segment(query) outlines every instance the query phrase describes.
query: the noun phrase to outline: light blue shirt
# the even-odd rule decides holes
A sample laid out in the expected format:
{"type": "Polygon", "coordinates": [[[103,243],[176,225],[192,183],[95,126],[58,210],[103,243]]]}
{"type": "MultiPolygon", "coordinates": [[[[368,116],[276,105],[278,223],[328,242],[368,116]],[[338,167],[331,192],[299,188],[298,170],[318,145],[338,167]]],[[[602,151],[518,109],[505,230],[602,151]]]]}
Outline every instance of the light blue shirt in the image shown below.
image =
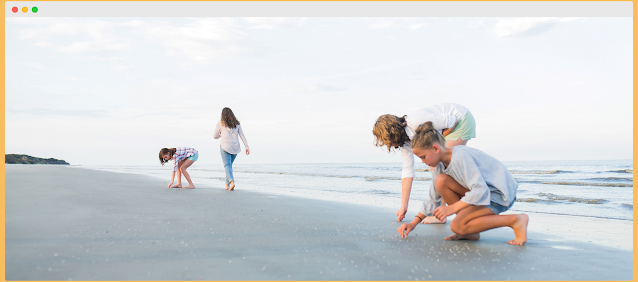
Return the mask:
{"type": "Polygon", "coordinates": [[[434,185],[434,181],[438,175],[442,173],[448,175],[458,182],[460,185],[469,190],[460,200],[471,205],[489,205],[491,201],[504,206],[509,206],[515,200],[518,184],[507,168],[501,162],[479,150],[461,145],[453,147],[451,160],[447,168],[441,163],[432,169],[432,183],[428,197],[423,203],[419,211],[425,215],[430,216],[435,208],[441,205],[441,197],[434,185]]]}

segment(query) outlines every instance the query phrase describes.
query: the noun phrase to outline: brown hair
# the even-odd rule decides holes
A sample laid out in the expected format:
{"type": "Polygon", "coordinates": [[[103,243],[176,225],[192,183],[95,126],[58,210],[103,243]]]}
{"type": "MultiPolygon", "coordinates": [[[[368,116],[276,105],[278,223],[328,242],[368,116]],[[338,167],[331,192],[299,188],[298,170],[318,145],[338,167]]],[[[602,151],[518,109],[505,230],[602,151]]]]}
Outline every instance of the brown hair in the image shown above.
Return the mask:
{"type": "Polygon", "coordinates": [[[433,126],[432,122],[428,121],[418,126],[416,132],[411,141],[411,149],[418,148],[422,148],[427,149],[431,148],[434,143],[437,143],[445,147],[446,143],[444,138],[433,126]]]}
{"type": "Polygon", "coordinates": [[[235,116],[231,109],[227,107],[225,107],[222,111],[221,117],[221,121],[223,125],[231,129],[236,128],[240,123],[235,116]]]}
{"type": "Polygon", "coordinates": [[[379,117],[374,125],[372,133],[375,137],[375,146],[380,147],[387,146],[389,153],[394,146],[395,149],[400,147],[410,140],[405,131],[406,121],[406,115],[400,117],[393,115],[387,114],[379,117]]]}
{"type": "Polygon", "coordinates": [[[160,162],[162,165],[162,166],[167,162],[169,161],[165,160],[164,160],[163,156],[167,154],[168,154],[172,157],[175,153],[176,152],[176,148],[162,148],[159,153],[159,156],[160,162]]]}

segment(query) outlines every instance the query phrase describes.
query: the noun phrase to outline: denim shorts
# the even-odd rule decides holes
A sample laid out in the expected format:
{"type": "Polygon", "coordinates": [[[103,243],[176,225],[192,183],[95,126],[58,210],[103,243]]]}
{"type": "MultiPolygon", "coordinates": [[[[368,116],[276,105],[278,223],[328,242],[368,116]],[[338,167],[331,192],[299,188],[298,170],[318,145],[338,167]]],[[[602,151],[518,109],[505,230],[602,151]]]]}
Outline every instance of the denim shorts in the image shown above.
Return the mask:
{"type": "Polygon", "coordinates": [[[188,160],[197,161],[198,157],[198,153],[195,154],[187,158],[188,160]]]}
{"type": "Polygon", "coordinates": [[[506,207],[504,206],[492,201],[491,200],[490,205],[485,205],[485,206],[497,215],[510,209],[513,205],[516,200],[516,196],[514,200],[508,207],[506,207]]]}

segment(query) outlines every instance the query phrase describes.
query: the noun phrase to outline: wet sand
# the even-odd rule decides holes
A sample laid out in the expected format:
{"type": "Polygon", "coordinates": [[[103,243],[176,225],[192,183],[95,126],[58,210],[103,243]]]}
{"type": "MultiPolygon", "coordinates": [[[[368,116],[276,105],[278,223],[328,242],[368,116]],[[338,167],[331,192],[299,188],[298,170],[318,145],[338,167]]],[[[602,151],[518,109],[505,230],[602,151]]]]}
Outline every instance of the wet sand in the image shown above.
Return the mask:
{"type": "MultiPolygon", "coordinates": [[[[197,189],[167,189],[167,182],[147,176],[97,171],[68,166],[6,165],[5,198],[6,253],[5,270],[7,280],[415,280],[633,280],[633,251],[590,243],[582,240],[569,241],[552,234],[530,231],[528,244],[514,247],[506,242],[514,237],[510,228],[503,228],[484,232],[480,241],[443,241],[450,232],[449,225],[419,225],[406,240],[398,237],[395,210],[343,203],[244,191],[238,186],[234,192],[225,191],[223,187],[198,185],[197,189]]],[[[582,220],[564,228],[579,230],[602,228],[597,225],[583,226],[582,220]]]]}

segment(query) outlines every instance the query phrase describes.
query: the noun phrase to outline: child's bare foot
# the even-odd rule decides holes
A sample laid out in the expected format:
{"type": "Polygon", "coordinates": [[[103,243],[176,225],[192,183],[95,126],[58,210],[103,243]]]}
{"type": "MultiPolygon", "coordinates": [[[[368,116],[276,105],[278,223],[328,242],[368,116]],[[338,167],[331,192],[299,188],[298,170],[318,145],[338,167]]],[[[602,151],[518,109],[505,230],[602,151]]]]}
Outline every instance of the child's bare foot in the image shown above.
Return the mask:
{"type": "Polygon", "coordinates": [[[171,188],[182,188],[181,184],[177,184],[170,187],[171,188]]]}
{"type": "Polygon", "coordinates": [[[192,184],[189,185],[181,188],[189,189],[193,189],[196,187],[192,184]]]}
{"type": "Polygon", "coordinates": [[[526,243],[527,239],[527,227],[529,219],[529,217],[525,214],[518,214],[517,217],[518,217],[514,224],[510,226],[513,230],[515,234],[516,238],[513,240],[508,241],[509,244],[518,245],[522,245],[526,243]]]}
{"type": "Polygon", "coordinates": [[[233,191],[235,187],[235,183],[234,182],[230,182],[230,185],[228,190],[231,191],[233,191]]]}
{"type": "Polygon", "coordinates": [[[436,218],[437,217],[431,216],[426,216],[421,222],[421,223],[426,224],[444,224],[447,222],[447,218],[445,218],[441,221],[436,218]]]}
{"type": "Polygon", "coordinates": [[[480,238],[480,234],[478,233],[474,233],[476,234],[463,235],[453,234],[444,238],[446,240],[452,241],[461,240],[479,240],[480,238]]]}
{"type": "Polygon", "coordinates": [[[225,190],[228,190],[229,189],[229,185],[227,183],[225,186],[225,190]]]}

